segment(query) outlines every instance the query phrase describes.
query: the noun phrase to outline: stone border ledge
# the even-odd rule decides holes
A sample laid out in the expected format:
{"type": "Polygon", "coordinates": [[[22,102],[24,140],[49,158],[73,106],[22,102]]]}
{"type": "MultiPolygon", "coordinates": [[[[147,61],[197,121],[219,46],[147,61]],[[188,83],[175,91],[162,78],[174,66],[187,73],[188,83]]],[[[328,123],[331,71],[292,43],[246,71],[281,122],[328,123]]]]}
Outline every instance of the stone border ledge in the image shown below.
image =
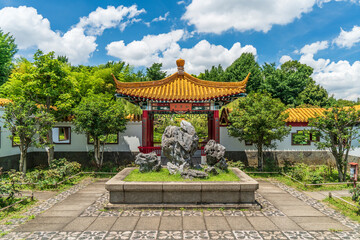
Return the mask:
{"type": "Polygon", "coordinates": [[[255,192],[259,187],[259,183],[237,168],[230,169],[239,177],[239,181],[207,182],[193,181],[195,182],[129,182],[123,181],[128,174],[136,168],[125,168],[105,184],[105,188],[110,192],[109,208],[114,208],[115,205],[120,208],[128,207],[123,205],[141,206],[146,204],[148,209],[151,204],[151,208],[157,207],[166,208],[170,204],[177,207],[182,207],[192,205],[197,206],[194,208],[205,207],[213,207],[208,204],[218,207],[223,207],[230,204],[232,208],[242,208],[247,206],[246,204],[255,205],[255,192]]]}

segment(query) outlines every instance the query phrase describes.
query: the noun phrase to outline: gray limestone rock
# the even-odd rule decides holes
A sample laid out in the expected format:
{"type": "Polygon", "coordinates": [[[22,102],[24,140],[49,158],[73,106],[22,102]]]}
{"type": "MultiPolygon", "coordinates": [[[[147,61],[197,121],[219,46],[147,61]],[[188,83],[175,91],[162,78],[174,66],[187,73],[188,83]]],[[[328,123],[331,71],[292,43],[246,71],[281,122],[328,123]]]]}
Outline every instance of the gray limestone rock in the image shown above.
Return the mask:
{"type": "Polygon", "coordinates": [[[205,172],[209,174],[216,175],[220,174],[219,173],[215,167],[209,167],[205,169],[205,172]]]}
{"type": "Polygon", "coordinates": [[[210,140],[206,145],[204,149],[206,156],[206,160],[207,164],[211,167],[217,167],[223,170],[225,170],[229,167],[228,166],[224,157],[225,151],[226,148],[222,145],[213,140],[210,140]]]}
{"type": "Polygon", "coordinates": [[[182,173],[184,170],[189,169],[189,164],[185,163],[179,166],[176,165],[171,163],[172,162],[168,162],[167,164],[167,168],[168,168],[170,174],[173,174],[182,173]]]}
{"type": "Polygon", "coordinates": [[[200,178],[204,178],[208,177],[208,174],[204,172],[196,170],[190,169],[186,169],[188,170],[184,170],[181,174],[182,178],[187,179],[200,178]]]}
{"type": "Polygon", "coordinates": [[[135,164],[139,165],[139,171],[142,172],[159,171],[161,168],[161,163],[157,156],[156,152],[151,152],[151,153],[144,154],[146,153],[139,153],[136,157],[135,164]]]}
{"type": "Polygon", "coordinates": [[[164,155],[168,158],[171,163],[179,167],[185,163],[188,163],[193,168],[191,158],[195,152],[198,148],[199,139],[195,131],[195,128],[189,122],[182,120],[180,126],[181,127],[173,126],[167,126],[162,137],[162,151],[164,155]]]}

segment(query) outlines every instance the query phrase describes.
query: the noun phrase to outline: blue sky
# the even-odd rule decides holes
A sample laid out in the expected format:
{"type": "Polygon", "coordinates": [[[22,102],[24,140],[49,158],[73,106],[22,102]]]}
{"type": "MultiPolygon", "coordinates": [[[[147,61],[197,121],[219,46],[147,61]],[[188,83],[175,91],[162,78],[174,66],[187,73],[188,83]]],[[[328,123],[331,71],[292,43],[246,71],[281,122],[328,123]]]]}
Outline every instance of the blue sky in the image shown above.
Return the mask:
{"type": "Polygon", "coordinates": [[[338,98],[343,98],[356,100],[360,95],[360,0],[229,0],[225,1],[207,0],[162,1],[158,0],[147,1],[113,0],[64,0],[60,1],[30,0],[0,0],[0,27],[3,31],[11,33],[15,38],[20,50],[18,55],[30,58],[37,48],[45,52],[54,51],[57,55],[67,55],[72,64],[96,65],[111,60],[123,60],[138,68],[148,67],[154,62],[161,62],[169,74],[175,71],[175,60],[180,57],[186,60],[185,71],[196,74],[213,65],[221,64],[226,68],[245,51],[255,54],[259,63],[274,62],[278,65],[287,60],[295,59],[314,67],[313,79],[338,98]]]}

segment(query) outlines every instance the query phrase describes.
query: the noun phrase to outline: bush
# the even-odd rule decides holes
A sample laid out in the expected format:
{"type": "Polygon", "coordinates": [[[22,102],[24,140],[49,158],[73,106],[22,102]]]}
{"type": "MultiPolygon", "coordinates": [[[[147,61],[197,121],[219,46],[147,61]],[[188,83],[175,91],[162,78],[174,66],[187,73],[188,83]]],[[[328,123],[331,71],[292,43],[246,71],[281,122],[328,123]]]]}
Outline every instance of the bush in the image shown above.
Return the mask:
{"type": "Polygon", "coordinates": [[[243,162],[239,161],[235,161],[229,160],[231,161],[227,161],[228,166],[230,167],[239,168],[241,170],[243,170],[245,168],[245,164],[243,162]]]}

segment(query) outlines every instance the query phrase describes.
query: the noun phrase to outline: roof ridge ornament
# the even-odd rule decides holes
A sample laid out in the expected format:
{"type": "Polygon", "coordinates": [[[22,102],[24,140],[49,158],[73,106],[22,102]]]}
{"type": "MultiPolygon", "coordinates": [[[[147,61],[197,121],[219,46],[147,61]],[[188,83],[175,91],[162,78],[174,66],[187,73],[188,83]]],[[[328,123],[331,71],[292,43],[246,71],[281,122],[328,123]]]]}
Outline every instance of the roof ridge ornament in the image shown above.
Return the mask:
{"type": "Polygon", "coordinates": [[[178,75],[184,75],[184,70],[185,60],[180,58],[177,60],[176,59],[176,63],[178,68],[178,75]]]}

